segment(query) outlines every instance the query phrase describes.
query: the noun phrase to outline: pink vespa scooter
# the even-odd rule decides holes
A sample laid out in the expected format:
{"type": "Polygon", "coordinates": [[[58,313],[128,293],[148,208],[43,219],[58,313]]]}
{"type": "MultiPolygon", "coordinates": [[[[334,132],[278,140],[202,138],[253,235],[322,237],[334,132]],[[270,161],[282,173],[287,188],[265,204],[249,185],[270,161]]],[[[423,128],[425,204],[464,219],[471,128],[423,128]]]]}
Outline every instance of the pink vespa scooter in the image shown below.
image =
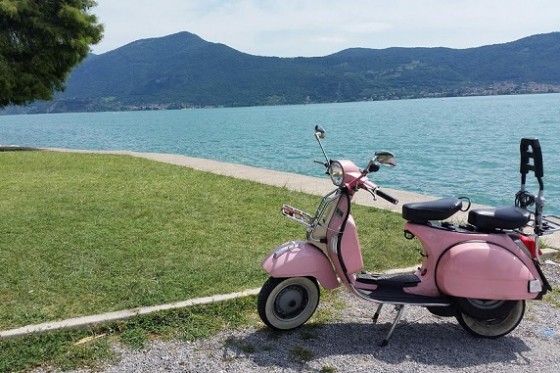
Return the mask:
{"type": "Polygon", "coordinates": [[[272,276],[265,282],[258,296],[258,312],[263,322],[274,330],[289,330],[301,326],[312,316],[318,304],[320,295],[318,283],[326,289],[335,289],[342,283],[359,298],[379,304],[373,318],[375,323],[384,304],[396,305],[397,315],[381,346],[386,345],[400,319],[405,305],[424,306],[432,313],[443,316],[454,316],[465,330],[479,337],[496,338],[507,334],[516,328],[524,316],[525,300],[540,299],[551,288],[540,268],[538,237],[560,230],[559,217],[541,215],[544,207],[542,157],[538,139],[523,139],[521,143],[521,162],[522,186],[516,197],[517,207],[470,209],[467,225],[456,225],[443,221],[462,209],[464,200],[456,198],[444,198],[427,202],[405,204],[402,208],[402,217],[407,220],[404,231],[406,239],[418,238],[423,248],[421,265],[416,272],[389,275],[367,274],[361,272],[364,266],[355,222],[351,214],[351,201],[357,191],[364,190],[397,205],[397,200],[383,191],[368,178],[368,174],[379,170],[381,165],[396,166],[395,156],[388,152],[377,152],[365,169],[361,170],[350,160],[335,161],[328,158],[321,142],[325,135],[324,129],[316,125],[315,136],[326,159],[324,165],[337,189],[323,197],[314,216],[287,205],[282,206],[282,213],[307,228],[307,241],[292,241],[279,246],[266,257],[261,266],[272,276]],[[539,183],[539,192],[537,198],[525,191],[526,174],[533,170],[539,183]],[[534,234],[525,233],[524,228],[533,227],[534,234]],[[536,203],[536,209],[532,214],[527,208],[536,203]]]}

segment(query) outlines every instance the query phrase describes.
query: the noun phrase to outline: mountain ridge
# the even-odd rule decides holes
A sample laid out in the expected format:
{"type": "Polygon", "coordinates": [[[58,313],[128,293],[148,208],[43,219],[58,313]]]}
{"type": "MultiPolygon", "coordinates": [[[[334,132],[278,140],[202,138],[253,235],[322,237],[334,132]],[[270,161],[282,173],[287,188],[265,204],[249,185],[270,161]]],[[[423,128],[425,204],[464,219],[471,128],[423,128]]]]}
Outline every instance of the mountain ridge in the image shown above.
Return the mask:
{"type": "Polygon", "coordinates": [[[184,31],[162,37],[138,40],[106,53],[90,56],[72,72],[67,82],[66,90],[58,94],[53,102],[31,104],[30,112],[89,111],[186,108],[190,107],[245,106],[374,100],[523,93],[560,92],[560,32],[534,35],[510,42],[465,49],[455,49],[443,47],[394,47],[382,49],[350,48],[323,57],[278,57],[256,56],[241,52],[221,43],[209,42],[192,33],[184,31]]]}

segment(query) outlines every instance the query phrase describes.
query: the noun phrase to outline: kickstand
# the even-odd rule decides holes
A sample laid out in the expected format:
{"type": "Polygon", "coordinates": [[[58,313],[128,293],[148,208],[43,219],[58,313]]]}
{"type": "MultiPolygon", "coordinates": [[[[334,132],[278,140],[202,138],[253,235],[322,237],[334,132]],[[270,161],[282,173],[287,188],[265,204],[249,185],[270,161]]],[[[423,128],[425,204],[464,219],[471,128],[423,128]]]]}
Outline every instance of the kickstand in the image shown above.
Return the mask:
{"type": "Polygon", "coordinates": [[[382,347],[384,347],[388,345],[389,340],[393,333],[397,324],[400,320],[404,309],[404,305],[396,305],[397,314],[393,323],[387,335],[380,345],[382,347]]]}
{"type": "Polygon", "coordinates": [[[380,303],[372,319],[372,320],[374,324],[377,323],[379,316],[383,306],[383,303],[380,303]]]}

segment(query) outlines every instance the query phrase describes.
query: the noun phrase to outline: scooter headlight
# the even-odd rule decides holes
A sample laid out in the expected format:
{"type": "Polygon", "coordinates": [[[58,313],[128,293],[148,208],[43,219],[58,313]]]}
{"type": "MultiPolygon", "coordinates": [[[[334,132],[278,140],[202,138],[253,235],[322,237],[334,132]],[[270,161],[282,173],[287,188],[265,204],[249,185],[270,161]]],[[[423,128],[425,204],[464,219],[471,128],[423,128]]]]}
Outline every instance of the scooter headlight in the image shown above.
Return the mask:
{"type": "Polygon", "coordinates": [[[335,161],[333,161],[330,166],[329,169],[329,174],[334,185],[339,186],[343,185],[344,179],[344,170],[342,166],[339,162],[335,161]]]}

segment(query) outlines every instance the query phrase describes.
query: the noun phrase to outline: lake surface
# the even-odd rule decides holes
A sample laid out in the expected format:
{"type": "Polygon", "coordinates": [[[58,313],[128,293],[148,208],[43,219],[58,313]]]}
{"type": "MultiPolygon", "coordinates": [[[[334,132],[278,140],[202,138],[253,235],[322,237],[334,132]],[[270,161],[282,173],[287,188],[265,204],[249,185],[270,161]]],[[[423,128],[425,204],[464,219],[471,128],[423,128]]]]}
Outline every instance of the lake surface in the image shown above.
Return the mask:
{"type": "MultiPolygon", "coordinates": [[[[329,157],[351,159],[359,166],[365,166],[375,150],[387,150],[396,153],[398,166],[391,169],[385,168],[371,177],[382,186],[437,196],[468,196],[476,203],[494,205],[511,205],[520,183],[519,164],[519,142],[522,137],[536,137],[540,140],[544,158],[546,213],[560,213],[560,94],[431,99],[310,105],[163,111],[0,116],[0,144],[36,147],[56,147],[101,150],[126,150],[180,154],[315,176],[324,176],[323,168],[312,162],[323,158],[313,136],[313,125],[320,124],[328,131],[324,144],[329,157]]],[[[529,190],[537,192],[533,177],[528,182],[529,190]]]]}

